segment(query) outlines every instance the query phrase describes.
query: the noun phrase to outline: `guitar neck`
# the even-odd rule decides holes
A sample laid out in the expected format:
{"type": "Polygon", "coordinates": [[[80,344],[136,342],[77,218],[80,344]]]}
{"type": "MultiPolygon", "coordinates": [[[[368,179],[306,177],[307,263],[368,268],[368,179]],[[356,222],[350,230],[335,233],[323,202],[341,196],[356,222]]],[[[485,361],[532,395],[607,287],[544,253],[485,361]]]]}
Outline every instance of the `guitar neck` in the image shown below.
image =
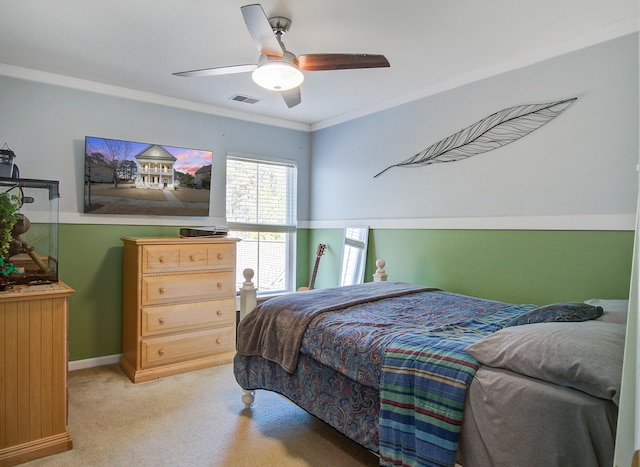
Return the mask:
{"type": "Polygon", "coordinates": [[[315,261],[314,267],[311,276],[308,288],[310,290],[314,288],[315,282],[316,277],[321,255],[317,255],[315,261]]]}
{"type": "Polygon", "coordinates": [[[310,280],[308,288],[309,290],[313,289],[314,286],[318,268],[321,256],[324,254],[325,250],[328,247],[324,244],[319,244],[317,249],[316,252],[316,258],[314,266],[310,280]]]}

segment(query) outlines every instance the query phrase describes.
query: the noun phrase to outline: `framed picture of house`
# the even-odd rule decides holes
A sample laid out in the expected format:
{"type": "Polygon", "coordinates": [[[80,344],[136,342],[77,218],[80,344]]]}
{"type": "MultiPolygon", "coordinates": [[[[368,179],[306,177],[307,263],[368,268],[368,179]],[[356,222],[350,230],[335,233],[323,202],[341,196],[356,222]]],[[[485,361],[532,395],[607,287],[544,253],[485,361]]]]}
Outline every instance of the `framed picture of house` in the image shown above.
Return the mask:
{"type": "Polygon", "coordinates": [[[85,141],[84,212],[94,214],[118,214],[164,216],[209,216],[212,161],[213,154],[211,151],[86,136],[85,141]]]}

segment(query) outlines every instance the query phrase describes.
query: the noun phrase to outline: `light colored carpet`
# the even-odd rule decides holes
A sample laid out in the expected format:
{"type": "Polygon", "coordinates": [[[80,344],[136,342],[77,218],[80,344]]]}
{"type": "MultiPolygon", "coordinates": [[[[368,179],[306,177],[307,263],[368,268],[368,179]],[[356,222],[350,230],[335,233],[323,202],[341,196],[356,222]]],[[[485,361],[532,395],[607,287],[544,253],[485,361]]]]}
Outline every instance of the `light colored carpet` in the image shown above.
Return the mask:
{"type": "Polygon", "coordinates": [[[42,466],[113,466],[231,466],[235,467],[274,466],[378,466],[378,460],[376,456],[278,395],[265,391],[256,391],[256,402],[251,410],[245,410],[240,398],[241,391],[234,378],[230,364],[133,385],[116,365],[73,371],[69,375],[69,426],[74,445],[74,450],[22,464],[29,467],[42,466]]]}

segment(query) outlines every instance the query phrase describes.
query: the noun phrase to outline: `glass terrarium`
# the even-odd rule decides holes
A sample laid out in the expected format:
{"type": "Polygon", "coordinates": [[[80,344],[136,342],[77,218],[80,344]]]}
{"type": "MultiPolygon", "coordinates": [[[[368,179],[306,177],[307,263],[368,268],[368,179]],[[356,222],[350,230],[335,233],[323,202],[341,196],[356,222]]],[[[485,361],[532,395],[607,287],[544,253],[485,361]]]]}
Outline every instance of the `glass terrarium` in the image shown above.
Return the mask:
{"type": "Polygon", "coordinates": [[[59,181],[4,178],[0,176],[0,263],[0,290],[5,283],[27,284],[31,285],[58,282],[58,226],[59,204],[59,181]]]}

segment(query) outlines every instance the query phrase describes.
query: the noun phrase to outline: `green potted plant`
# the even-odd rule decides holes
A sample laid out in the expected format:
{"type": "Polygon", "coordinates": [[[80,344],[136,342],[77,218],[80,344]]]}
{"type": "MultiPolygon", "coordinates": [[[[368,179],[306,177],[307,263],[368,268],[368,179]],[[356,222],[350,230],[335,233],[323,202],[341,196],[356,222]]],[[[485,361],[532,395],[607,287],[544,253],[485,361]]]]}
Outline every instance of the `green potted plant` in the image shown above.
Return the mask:
{"type": "Polygon", "coordinates": [[[9,281],[9,275],[19,273],[14,264],[8,261],[9,257],[12,240],[12,232],[14,227],[20,216],[18,211],[19,199],[17,195],[12,195],[6,192],[0,193],[0,290],[4,289],[9,281]]]}

